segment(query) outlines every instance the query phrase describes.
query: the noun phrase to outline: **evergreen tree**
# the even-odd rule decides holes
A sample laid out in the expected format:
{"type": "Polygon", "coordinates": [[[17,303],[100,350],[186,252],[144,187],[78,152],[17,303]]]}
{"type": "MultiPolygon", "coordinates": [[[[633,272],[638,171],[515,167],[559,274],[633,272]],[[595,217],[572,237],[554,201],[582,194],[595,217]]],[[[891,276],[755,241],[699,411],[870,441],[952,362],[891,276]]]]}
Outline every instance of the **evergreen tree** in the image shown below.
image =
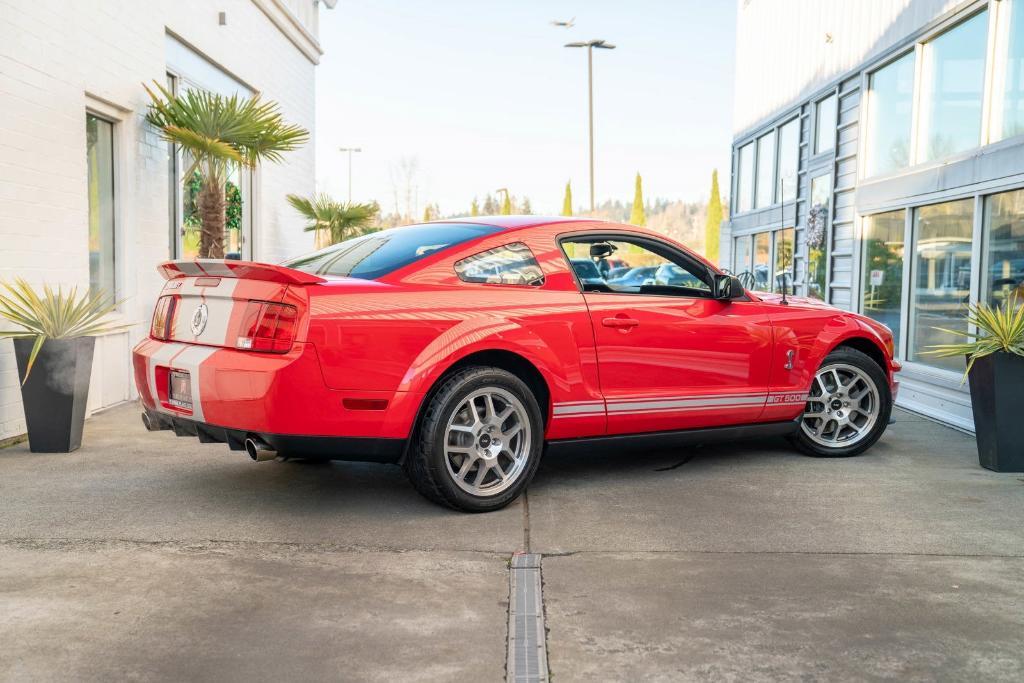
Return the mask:
{"type": "Polygon", "coordinates": [[[717,170],[713,170],[711,192],[707,209],[707,214],[705,230],[705,256],[714,263],[718,263],[719,257],[720,235],[720,225],[723,219],[723,208],[720,195],[717,170]]]}
{"type": "Polygon", "coordinates": [[[480,209],[479,204],[475,196],[471,204],[470,212],[470,216],[480,216],[480,209]]]}
{"type": "Polygon", "coordinates": [[[488,192],[483,205],[483,213],[488,216],[497,214],[499,210],[498,204],[494,197],[488,192]]]}
{"type": "Polygon", "coordinates": [[[512,205],[510,195],[507,189],[503,189],[504,198],[501,205],[501,215],[512,215],[512,205]]]}
{"type": "Polygon", "coordinates": [[[635,182],[635,193],[629,223],[638,226],[644,226],[646,223],[646,218],[644,208],[642,188],[642,180],[639,172],[637,172],[635,182]]]}
{"type": "Polygon", "coordinates": [[[563,201],[562,216],[573,216],[571,182],[567,182],[563,201]]]}

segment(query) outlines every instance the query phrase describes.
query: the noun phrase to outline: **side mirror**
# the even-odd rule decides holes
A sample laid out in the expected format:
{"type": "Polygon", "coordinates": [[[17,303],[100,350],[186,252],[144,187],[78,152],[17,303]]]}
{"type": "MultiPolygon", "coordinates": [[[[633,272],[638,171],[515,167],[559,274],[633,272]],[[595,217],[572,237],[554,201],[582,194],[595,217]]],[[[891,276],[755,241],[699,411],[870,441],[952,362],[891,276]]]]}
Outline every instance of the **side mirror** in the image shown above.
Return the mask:
{"type": "Polygon", "coordinates": [[[724,301],[742,298],[745,294],[744,288],[739,279],[734,276],[726,274],[718,274],[714,276],[714,286],[713,299],[720,300],[724,301]]]}

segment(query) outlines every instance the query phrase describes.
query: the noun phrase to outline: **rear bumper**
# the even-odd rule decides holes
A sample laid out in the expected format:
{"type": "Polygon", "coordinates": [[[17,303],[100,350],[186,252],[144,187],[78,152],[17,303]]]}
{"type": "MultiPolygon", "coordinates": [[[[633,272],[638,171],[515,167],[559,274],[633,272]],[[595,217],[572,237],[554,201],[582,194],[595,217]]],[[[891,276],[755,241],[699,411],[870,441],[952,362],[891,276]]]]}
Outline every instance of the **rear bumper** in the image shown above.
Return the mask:
{"type": "MultiPolygon", "coordinates": [[[[221,432],[266,435],[267,443],[284,438],[295,440],[351,438],[360,439],[404,439],[408,436],[422,397],[408,392],[345,390],[329,389],[324,382],[316,349],[311,343],[296,343],[287,354],[256,353],[226,348],[145,339],[133,349],[134,373],[141,400],[148,414],[162,417],[172,425],[194,423],[221,432]],[[188,371],[191,381],[192,408],[187,410],[168,403],[168,375],[171,370],[188,371]]],[[[226,437],[216,440],[231,444],[226,437]]],[[[306,446],[318,445],[311,440],[306,446]]]]}
{"type": "Polygon", "coordinates": [[[201,443],[224,443],[232,450],[243,451],[246,438],[254,438],[262,441],[280,454],[287,456],[305,456],[329,459],[386,463],[397,463],[403,454],[405,439],[358,437],[334,437],[276,434],[227,428],[196,421],[178,416],[147,409],[146,414],[153,428],[171,430],[179,437],[197,437],[201,443]]]}

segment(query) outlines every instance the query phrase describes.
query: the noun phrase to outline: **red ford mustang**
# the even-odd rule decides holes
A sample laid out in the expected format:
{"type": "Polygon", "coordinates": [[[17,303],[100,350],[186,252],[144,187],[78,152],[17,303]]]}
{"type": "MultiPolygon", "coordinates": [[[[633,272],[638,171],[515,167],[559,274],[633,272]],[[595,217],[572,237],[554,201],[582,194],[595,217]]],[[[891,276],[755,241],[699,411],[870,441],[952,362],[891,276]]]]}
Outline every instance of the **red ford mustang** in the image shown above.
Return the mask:
{"type": "Polygon", "coordinates": [[[280,455],[400,463],[419,492],[439,503],[467,511],[495,510],[515,499],[531,480],[544,449],[636,444],[663,446],[721,438],[786,435],[799,450],[815,456],[850,456],[870,448],[887,426],[897,385],[891,331],[870,319],[805,299],[745,291],[739,281],[662,235],[640,228],[586,219],[525,217],[456,220],[391,229],[351,239],[279,266],[220,260],[174,261],[159,266],[167,281],[154,313],[150,335],[134,349],[134,371],[148,429],[166,429],[247,452],[256,461],[280,455]]]}

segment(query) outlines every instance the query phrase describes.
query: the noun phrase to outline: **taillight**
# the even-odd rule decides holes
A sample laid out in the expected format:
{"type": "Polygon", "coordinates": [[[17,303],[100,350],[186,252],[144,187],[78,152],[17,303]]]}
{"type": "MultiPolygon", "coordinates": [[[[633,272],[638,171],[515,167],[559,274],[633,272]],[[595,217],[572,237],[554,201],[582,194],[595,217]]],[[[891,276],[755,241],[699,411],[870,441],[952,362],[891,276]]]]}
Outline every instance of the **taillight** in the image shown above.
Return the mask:
{"type": "Polygon", "coordinates": [[[176,295],[166,295],[160,297],[155,308],[151,324],[150,336],[159,340],[168,340],[172,337],[174,315],[176,310],[179,297],[176,295]]]}
{"type": "Polygon", "coordinates": [[[256,301],[250,301],[245,310],[240,327],[241,335],[237,339],[236,348],[263,352],[284,353],[291,349],[297,312],[296,307],[285,304],[256,301]]]}

